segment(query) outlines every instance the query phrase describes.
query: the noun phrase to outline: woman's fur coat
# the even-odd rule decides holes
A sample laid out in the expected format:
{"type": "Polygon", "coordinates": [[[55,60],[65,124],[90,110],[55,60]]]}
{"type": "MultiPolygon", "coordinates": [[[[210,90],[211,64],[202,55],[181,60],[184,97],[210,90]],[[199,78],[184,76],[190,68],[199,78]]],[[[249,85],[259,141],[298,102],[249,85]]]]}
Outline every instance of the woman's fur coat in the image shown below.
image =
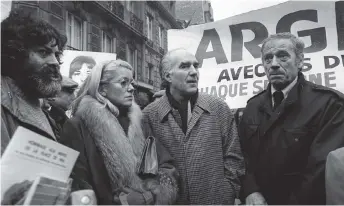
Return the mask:
{"type": "MultiPolygon", "coordinates": [[[[164,168],[159,167],[158,178],[147,178],[143,179],[136,174],[137,166],[139,162],[143,148],[145,139],[143,134],[141,121],[142,119],[142,113],[138,105],[134,101],[128,113],[130,122],[127,136],[116,117],[118,114],[118,109],[112,112],[106,107],[90,96],[85,96],[80,103],[74,116],[79,117],[87,129],[90,135],[94,140],[99,152],[102,156],[110,178],[112,187],[118,194],[123,191],[123,188],[129,188],[141,192],[145,190],[151,191],[155,197],[155,204],[174,204],[177,194],[177,187],[175,179],[170,177],[169,172],[164,172],[164,168]]],[[[158,157],[159,160],[159,152],[158,157]]]]}

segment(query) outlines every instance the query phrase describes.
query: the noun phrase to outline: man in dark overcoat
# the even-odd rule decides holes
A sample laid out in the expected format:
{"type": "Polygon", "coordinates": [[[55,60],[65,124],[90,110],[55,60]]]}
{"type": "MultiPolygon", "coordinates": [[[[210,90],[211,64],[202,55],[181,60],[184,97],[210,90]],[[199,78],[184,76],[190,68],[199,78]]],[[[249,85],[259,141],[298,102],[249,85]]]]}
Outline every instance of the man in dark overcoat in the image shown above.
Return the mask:
{"type": "Polygon", "coordinates": [[[246,162],[247,172],[242,181],[241,199],[248,204],[273,204],[277,205],[298,204],[325,204],[325,169],[326,157],[331,151],[343,146],[344,142],[344,97],[342,93],[332,89],[306,81],[302,72],[304,56],[303,52],[304,44],[301,40],[289,33],[280,33],[269,36],[262,44],[262,61],[269,83],[267,89],[250,99],[244,112],[239,128],[239,133],[246,162]]]}

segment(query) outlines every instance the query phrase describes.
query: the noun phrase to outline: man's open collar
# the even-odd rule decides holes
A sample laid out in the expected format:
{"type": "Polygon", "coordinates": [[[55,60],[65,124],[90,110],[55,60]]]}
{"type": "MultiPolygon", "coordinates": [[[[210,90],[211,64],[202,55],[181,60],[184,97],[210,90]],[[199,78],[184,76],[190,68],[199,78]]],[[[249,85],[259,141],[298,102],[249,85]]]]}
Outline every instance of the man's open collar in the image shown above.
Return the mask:
{"type": "MultiPolygon", "coordinates": [[[[170,103],[166,94],[165,94],[158,100],[157,105],[158,105],[157,108],[159,120],[161,122],[163,122],[164,118],[172,111],[172,107],[170,103]]],[[[194,109],[197,107],[199,107],[204,110],[210,113],[211,111],[209,103],[209,100],[206,95],[204,95],[201,93],[199,93],[198,96],[194,109]]]]}

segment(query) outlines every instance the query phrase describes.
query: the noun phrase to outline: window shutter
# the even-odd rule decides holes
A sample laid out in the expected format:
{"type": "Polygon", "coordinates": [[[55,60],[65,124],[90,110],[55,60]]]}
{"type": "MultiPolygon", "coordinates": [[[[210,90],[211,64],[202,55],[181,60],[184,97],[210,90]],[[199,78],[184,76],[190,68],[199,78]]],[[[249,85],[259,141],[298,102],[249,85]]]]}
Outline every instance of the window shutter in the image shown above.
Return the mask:
{"type": "Polygon", "coordinates": [[[125,37],[121,34],[120,34],[117,39],[117,44],[116,42],[117,49],[116,47],[117,55],[117,59],[127,60],[126,59],[126,48],[125,37]]]}
{"type": "Polygon", "coordinates": [[[89,24],[88,29],[88,50],[91,51],[97,52],[101,52],[101,32],[100,28],[96,27],[95,25],[89,24]]]}
{"type": "Polygon", "coordinates": [[[137,50],[137,72],[141,70],[142,70],[142,51],[141,47],[138,47],[137,50]]]}

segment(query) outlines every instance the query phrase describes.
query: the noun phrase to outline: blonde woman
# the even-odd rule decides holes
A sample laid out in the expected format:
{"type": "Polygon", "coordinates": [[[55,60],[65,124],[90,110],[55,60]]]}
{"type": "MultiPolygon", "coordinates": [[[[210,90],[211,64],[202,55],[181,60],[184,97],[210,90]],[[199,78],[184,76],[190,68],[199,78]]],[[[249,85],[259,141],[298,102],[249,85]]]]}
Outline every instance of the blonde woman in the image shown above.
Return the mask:
{"type": "Polygon", "coordinates": [[[149,204],[173,204],[177,197],[177,173],[171,157],[159,142],[156,142],[156,148],[159,168],[156,175],[139,175],[137,169],[144,145],[145,138],[143,134],[141,121],[142,115],[139,106],[135,103],[133,95],[134,89],[133,85],[134,77],[133,69],[127,62],[120,60],[113,60],[96,65],[80,90],[73,111],[73,116],[64,126],[62,135],[63,143],[77,150],[80,154],[72,175],[74,190],[91,189],[95,191],[98,204],[132,204],[136,205],[149,204]]]}

